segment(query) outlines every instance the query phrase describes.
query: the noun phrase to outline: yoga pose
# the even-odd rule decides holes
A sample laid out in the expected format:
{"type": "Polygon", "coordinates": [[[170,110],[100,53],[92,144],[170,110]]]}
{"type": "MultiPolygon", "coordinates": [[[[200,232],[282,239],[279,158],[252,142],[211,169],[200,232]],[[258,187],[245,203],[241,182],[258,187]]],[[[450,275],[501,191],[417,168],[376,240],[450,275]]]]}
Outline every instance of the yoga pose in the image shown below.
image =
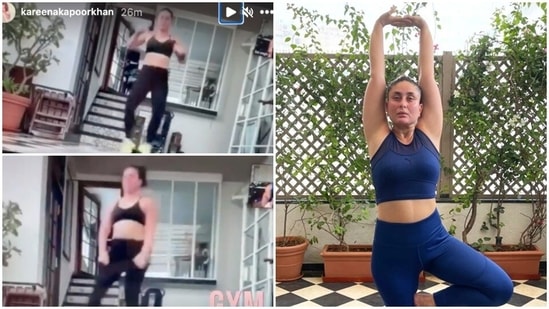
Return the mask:
{"type": "Polygon", "coordinates": [[[157,210],[154,201],[150,198],[142,196],[141,188],[147,185],[146,170],[142,167],[130,166],[124,170],[122,178],[122,197],[112,209],[107,210],[100,225],[98,240],[99,249],[98,262],[98,274],[95,287],[89,299],[88,306],[99,306],[103,297],[114,282],[118,280],[123,272],[125,272],[125,301],[128,306],[138,306],[141,287],[148,265],[153,245],[153,241],[157,220],[157,210]],[[112,238],[108,249],[107,240],[112,231],[112,238]]]}
{"type": "Polygon", "coordinates": [[[480,253],[449,234],[444,227],[436,207],[435,193],[440,174],[440,162],[439,149],[443,126],[443,113],[440,94],[434,75],[434,62],[432,37],[425,21],[419,16],[394,17],[395,7],[378,18],[373,29],[370,45],[370,78],[365,93],[363,109],[363,125],[372,167],[372,174],[378,208],[378,213],[373,244],[372,272],[377,287],[386,306],[501,306],[509,300],[513,292],[512,280],[500,267],[480,253]],[[420,30],[419,83],[408,77],[399,77],[386,86],[383,41],[383,28],[388,25],[403,27],[416,27],[420,30]],[[419,273],[424,270],[453,285],[434,294],[417,293],[419,273]]]}
{"type": "Polygon", "coordinates": [[[146,43],[146,53],[143,61],[143,65],[133,86],[127,100],[125,112],[125,128],[126,138],[122,141],[121,152],[132,152],[136,146],[131,139],[132,130],[135,123],[135,113],[136,109],[150,91],[152,104],[152,116],[147,131],[146,143],[140,143],[138,151],[144,153],[151,153],[151,144],[155,138],[158,129],[165,111],[168,92],[168,68],[172,54],[175,53],[179,61],[183,64],[187,52],[185,47],[178,39],[173,37],[170,32],[172,23],[174,17],[173,12],[169,9],[165,8],[159,11],[155,21],[153,31],[142,30],[137,32],[129,39],[127,49],[136,49],[140,46],[146,43]]]}

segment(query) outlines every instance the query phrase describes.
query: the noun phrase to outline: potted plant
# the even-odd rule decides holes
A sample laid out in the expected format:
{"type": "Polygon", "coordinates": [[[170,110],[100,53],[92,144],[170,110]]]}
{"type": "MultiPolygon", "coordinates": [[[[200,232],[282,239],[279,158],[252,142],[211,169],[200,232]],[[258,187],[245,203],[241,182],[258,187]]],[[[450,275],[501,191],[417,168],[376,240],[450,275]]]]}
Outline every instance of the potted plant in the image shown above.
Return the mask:
{"type": "MultiPolygon", "coordinates": [[[[25,112],[31,104],[29,85],[33,77],[46,72],[52,63],[59,63],[59,59],[53,56],[52,47],[59,47],[59,42],[63,37],[62,30],[66,28],[62,17],[51,15],[33,15],[23,16],[18,13],[12,21],[3,25],[4,50],[3,55],[3,130],[18,131],[25,112]]],[[[36,3],[13,3],[17,12],[36,9],[36,3]]]]}
{"type": "Polygon", "coordinates": [[[22,224],[18,217],[23,214],[20,207],[16,202],[8,201],[10,202],[3,202],[3,231],[2,235],[3,245],[3,267],[7,267],[9,265],[9,261],[14,253],[20,254],[21,250],[12,244],[9,238],[18,236],[18,229],[22,224]]]}
{"type": "MultiPolygon", "coordinates": [[[[545,128],[546,106],[546,24],[540,20],[529,20],[522,13],[524,4],[513,4],[511,14],[495,11],[493,25],[498,35],[482,35],[473,41],[468,52],[459,56],[468,64],[459,79],[458,88],[451,101],[451,115],[456,135],[460,137],[459,143],[466,163],[457,171],[461,175],[469,175],[461,180],[466,193],[458,197],[460,203],[452,212],[469,209],[462,235],[463,242],[469,243],[467,236],[474,226],[481,205],[480,200],[490,192],[495,196],[496,207],[490,209],[487,220],[480,229],[486,232],[491,228],[496,228],[495,242],[489,237],[483,237],[470,244],[500,265],[514,279],[538,279],[540,260],[544,253],[535,246],[545,229],[546,187],[544,180],[546,133],[545,128]],[[517,244],[506,243],[500,233],[505,226],[502,221],[506,199],[518,194],[516,198],[529,200],[532,204],[532,213],[526,216],[530,219],[517,244]],[[495,66],[510,63],[514,70],[496,70],[495,66]]],[[[456,232],[454,224],[449,231],[456,232]]]]}
{"type": "Polygon", "coordinates": [[[290,212],[298,207],[297,205],[291,206],[288,201],[285,201],[284,208],[283,235],[276,238],[276,281],[280,282],[297,280],[303,276],[302,269],[304,257],[306,251],[308,247],[308,242],[306,238],[301,236],[287,236],[287,225],[288,215],[290,212]]]}

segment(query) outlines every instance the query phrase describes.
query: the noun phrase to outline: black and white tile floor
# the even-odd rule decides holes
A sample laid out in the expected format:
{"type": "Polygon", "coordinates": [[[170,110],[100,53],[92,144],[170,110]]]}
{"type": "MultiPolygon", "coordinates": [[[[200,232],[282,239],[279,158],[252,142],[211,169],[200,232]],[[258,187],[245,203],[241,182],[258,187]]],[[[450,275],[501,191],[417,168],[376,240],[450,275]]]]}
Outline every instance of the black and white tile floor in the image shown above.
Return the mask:
{"type": "MultiPolygon", "coordinates": [[[[341,306],[345,307],[384,306],[383,302],[378,292],[374,283],[323,283],[322,278],[314,277],[309,277],[291,282],[277,283],[276,288],[276,307],[296,306],[301,307],[332,307],[341,306]]],[[[511,299],[506,306],[511,307],[547,307],[546,296],[546,276],[539,280],[520,280],[514,281],[514,293],[511,299]]],[[[432,293],[443,289],[449,285],[438,278],[431,276],[427,276],[426,281],[419,284],[419,290],[432,293]]]]}
{"type": "Polygon", "coordinates": [[[51,139],[44,138],[28,134],[8,132],[3,132],[2,145],[4,153],[112,153],[112,150],[100,148],[94,145],[82,143],[51,139]]]}

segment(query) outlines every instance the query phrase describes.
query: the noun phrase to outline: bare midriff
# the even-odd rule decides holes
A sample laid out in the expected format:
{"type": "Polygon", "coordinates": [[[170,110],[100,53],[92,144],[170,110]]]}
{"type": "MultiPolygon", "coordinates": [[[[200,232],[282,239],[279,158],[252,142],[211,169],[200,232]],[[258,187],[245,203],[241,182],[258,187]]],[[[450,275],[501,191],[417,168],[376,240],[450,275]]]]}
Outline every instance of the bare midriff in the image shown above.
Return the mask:
{"type": "Polygon", "coordinates": [[[128,239],[141,241],[144,240],[145,230],[143,225],[135,221],[131,220],[120,220],[113,225],[112,230],[113,231],[112,235],[113,239],[128,239]]]}
{"type": "Polygon", "coordinates": [[[426,218],[432,214],[436,208],[436,199],[419,199],[417,200],[412,200],[390,201],[378,204],[378,209],[377,218],[382,221],[396,223],[414,223],[426,218]]]}
{"type": "Polygon", "coordinates": [[[170,58],[165,55],[157,53],[151,52],[150,52],[145,55],[143,62],[143,66],[144,65],[161,68],[166,69],[168,69],[170,62],[170,58]]]}

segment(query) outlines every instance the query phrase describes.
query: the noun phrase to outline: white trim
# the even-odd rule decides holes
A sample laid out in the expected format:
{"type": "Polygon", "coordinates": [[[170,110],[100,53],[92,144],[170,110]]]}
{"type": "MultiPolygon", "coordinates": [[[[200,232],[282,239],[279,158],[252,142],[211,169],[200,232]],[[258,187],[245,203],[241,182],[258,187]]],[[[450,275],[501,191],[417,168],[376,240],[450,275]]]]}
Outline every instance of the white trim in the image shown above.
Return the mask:
{"type": "Polygon", "coordinates": [[[191,262],[190,271],[189,277],[194,278],[195,263],[195,257],[196,251],[195,249],[198,244],[197,243],[197,230],[196,228],[197,224],[196,220],[197,212],[198,206],[197,208],[198,200],[198,183],[194,182],[194,189],[193,210],[192,226],[195,227],[192,235],[191,258],[191,262]]]}
{"type": "MultiPolygon", "coordinates": [[[[247,213],[246,204],[245,198],[241,200],[242,210],[242,215],[241,238],[240,262],[239,268],[240,266],[239,290],[242,291],[244,286],[243,283],[244,274],[243,274],[245,267],[244,268],[245,257],[244,259],[245,253],[245,229],[247,213]]],[[[233,199],[234,201],[238,201],[240,199],[233,199]]]]}
{"type": "Polygon", "coordinates": [[[206,173],[184,172],[157,171],[149,171],[147,175],[148,180],[160,180],[179,181],[202,182],[214,182],[218,183],[222,182],[222,174],[214,173],[206,173]]]}
{"type": "MultiPolygon", "coordinates": [[[[242,83],[241,90],[238,100],[237,111],[236,109],[235,119],[231,136],[231,139],[229,145],[228,153],[232,153],[233,145],[235,137],[239,115],[243,97],[244,97],[244,92],[247,81],[246,79],[250,70],[251,63],[252,57],[253,52],[252,51],[250,47],[250,53],[248,56],[248,60],[245,73],[244,76],[244,82],[242,83]]],[[[238,147],[238,153],[240,152],[240,148],[241,140],[238,145],[235,146],[238,147]]],[[[235,46],[231,46],[231,51],[233,47],[235,46]]],[[[233,45],[234,43],[234,38],[233,40],[233,45]]],[[[252,88],[253,90],[253,86],[252,84],[252,88]]]]}
{"type": "MultiPolygon", "coordinates": [[[[215,214],[216,218],[215,219],[216,225],[215,238],[213,244],[215,245],[213,252],[215,249],[215,254],[212,259],[212,257],[210,257],[210,261],[211,263],[210,268],[213,264],[213,271],[212,269],[213,278],[218,278],[218,268],[216,258],[218,257],[220,253],[220,249],[218,244],[220,237],[220,229],[219,227],[221,223],[221,219],[222,195],[222,185],[221,185],[219,186],[218,187],[219,193],[217,197],[218,204],[217,207],[215,214]]],[[[212,222],[214,221],[213,219],[212,222]]]]}
{"type": "Polygon", "coordinates": [[[224,48],[229,51],[226,54],[221,67],[219,80],[218,81],[218,93],[216,93],[214,104],[215,108],[213,109],[219,112],[219,98],[222,97],[221,95],[227,76],[228,72],[227,68],[230,62],[233,53],[234,43],[236,35],[236,27],[227,28],[225,27],[221,27],[223,28],[232,30],[230,32],[231,38],[227,42],[224,48]]]}

